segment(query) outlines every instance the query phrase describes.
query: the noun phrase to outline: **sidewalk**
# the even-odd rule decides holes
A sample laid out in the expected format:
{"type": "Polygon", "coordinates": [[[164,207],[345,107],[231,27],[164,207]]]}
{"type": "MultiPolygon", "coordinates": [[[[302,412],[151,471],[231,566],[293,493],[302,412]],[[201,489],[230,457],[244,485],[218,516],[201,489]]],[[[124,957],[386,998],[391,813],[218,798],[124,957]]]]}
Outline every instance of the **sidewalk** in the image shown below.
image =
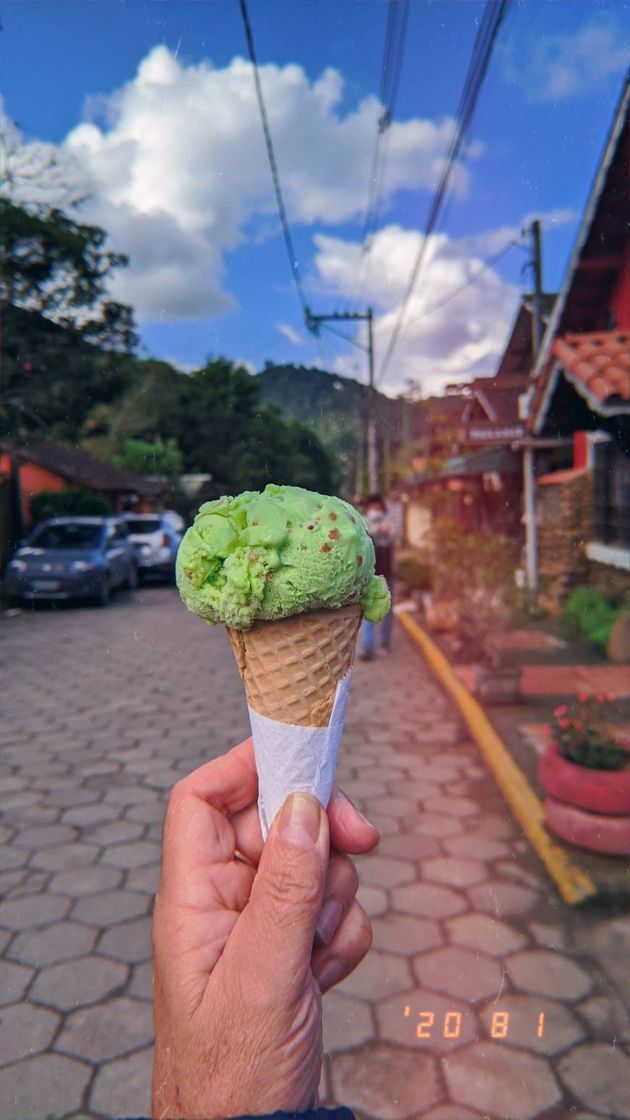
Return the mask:
{"type": "MultiPolygon", "coordinates": [[[[587,913],[566,907],[527,843],[458,717],[400,626],[395,627],[393,652],[356,668],[338,777],[352,798],[375,819],[383,836],[377,853],[359,860],[360,898],[374,920],[374,947],[358,971],[324,1000],[325,1065],[321,1093],[323,1101],[349,1105],[361,1120],[572,1120],[630,1118],[630,921],[600,907],[587,913]]],[[[78,1120],[147,1115],[151,1059],[150,909],[158,871],[160,828],[167,792],[177,777],[246,735],[246,710],[238,677],[223,633],[206,629],[184,611],[171,589],[151,589],[106,611],[44,612],[7,621],[1,639],[5,667],[2,884],[6,897],[0,905],[0,986],[5,1004],[0,1025],[0,1120],[58,1118],[78,1120]]]]}
{"type": "Polygon", "coordinates": [[[329,998],[325,1009],[328,1100],[349,1105],[364,1116],[395,1120],[410,1116],[430,1120],[563,1118],[569,1115],[630,1117],[630,986],[627,963],[630,946],[630,921],[598,911],[587,915],[566,907],[510,816],[503,800],[447,700],[430,677],[416,648],[397,626],[393,653],[356,670],[342,765],[344,785],[362,809],[375,815],[383,837],[377,854],[360,859],[361,895],[374,920],[374,947],[365,964],[329,998]]]}
{"type": "MultiPolygon", "coordinates": [[[[539,625],[531,628],[518,628],[509,633],[503,645],[504,655],[509,662],[520,666],[520,702],[512,705],[485,705],[489,717],[534,790],[542,796],[537,777],[538,760],[549,744],[553,710],[560,702],[566,702],[582,693],[611,694],[616,697],[616,721],[621,735],[630,739],[630,665],[612,665],[593,647],[563,638],[539,625]]],[[[627,905],[630,894],[630,879],[627,862],[620,857],[609,857],[570,847],[571,860],[589,874],[601,895],[610,896],[627,905]]],[[[455,664],[453,670],[473,695],[475,691],[475,666],[455,664]]]]}

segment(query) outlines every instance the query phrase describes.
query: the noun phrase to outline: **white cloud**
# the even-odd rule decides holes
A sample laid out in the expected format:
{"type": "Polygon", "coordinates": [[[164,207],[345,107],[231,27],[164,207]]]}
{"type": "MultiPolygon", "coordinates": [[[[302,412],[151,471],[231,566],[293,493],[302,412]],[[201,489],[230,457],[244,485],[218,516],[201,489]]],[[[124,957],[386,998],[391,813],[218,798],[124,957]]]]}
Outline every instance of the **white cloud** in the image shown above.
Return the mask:
{"type": "MultiPolygon", "coordinates": [[[[467,381],[474,376],[495,371],[518,300],[518,290],[491,268],[452,299],[448,298],[484,267],[484,261],[444,234],[433,234],[430,240],[420,281],[409,303],[403,329],[388,371],[379,388],[391,393],[402,391],[410,380],[418,382],[424,396],[440,391],[447,383],[467,381]]],[[[316,268],[332,293],[350,298],[356,295],[358,278],[363,274],[363,302],[372,303],[376,310],[374,329],[377,373],[396,322],[412,265],[421,242],[421,234],[395,225],[381,230],[374,239],[366,262],[362,266],[360,246],[356,243],[322,235],[316,236],[316,268]]],[[[356,375],[356,359],[351,355],[337,360],[337,372],[356,375]]],[[[364,332],[356,336],[365,343],[364,332]]]]}
{"type": "Polygon", "coordinates": [[[577,222],[580,216],[573,208],[565,207],[543,212],[526,214],[519,223],[500,227],[458,239],[454,244],[469,253],[487,256],[492,256],[498,253],[510,243],[524,236],[523,231],[527,230],[534,218],[539,218],[542,224],[543,234],[548,233],[559,227],[577,222]]]}
{"type": "MultiPolygon", "coordinates": [[[[181,62],[164,46],[155,46],[141,62],[134,77],[111,96],[87,99],[85,120],[70,132],[58,150],[59,158],[79,168],[91,196],[80,215],[106,228],[113,248],[128,253],[131,266],[114,281],[112,295],[135,305],[141,318],[191,319],[219,314],[230,308],[232,299],[225,290],[223,270],[225,254],[246,239],[254,241],[279,228],[250,64],[238,57],[221,69],[206,61],[191,66],[181,62]]],[[[348,112],[340,108],[344,79],[330,68],[312,82],[299,65],[269,65],[260,70],[289,216],[293,223],[333,225],[359,216],[366,203],[366,190],[380,105],[375,97],[366,97],[348,112]]],[[[434,189],[454,122],[414,119],[390,125],[385,197],[400,189],[434,189]]],[[[454,187],[461,195],[469,178],[461,165],[455,169],[454,187]]],[[[480,155],[477,145],[468,151],[469,159],[480,155]]]]}
{"type": "Polygon", "coordinates": [[[300,346],[304,344],[304,340],[298,331],[288,324],[280,322],[276,324],[277,330],[291,343],[294,345],[300,346]]]}
{"type": "Polygon", "coordinates": [[[523,91],[530,102],[560,101],[577,95],[587,96],[602,79],[624,70],[630,63],[630,30],[613,20],[592,20],[572,33],[553,33],[527,39],[513,40],[503,50],[503,70],[505,79],[523,91]]]}

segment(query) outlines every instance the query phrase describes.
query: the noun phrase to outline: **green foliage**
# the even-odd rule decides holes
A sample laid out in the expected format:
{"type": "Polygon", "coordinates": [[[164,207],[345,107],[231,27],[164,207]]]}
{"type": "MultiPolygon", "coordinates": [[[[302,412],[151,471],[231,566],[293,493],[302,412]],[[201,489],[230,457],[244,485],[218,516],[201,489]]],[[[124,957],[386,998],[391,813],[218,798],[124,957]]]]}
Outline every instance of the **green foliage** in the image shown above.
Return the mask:
{"type": "Polygon", "coordinates": [[[590,769],[613,771],[623,770],[630,765],[630,753],[622,747],[618,746],[604,721],[607,714],[606,706],[615,698],[610,695],[583,695],[569,705],[561,705],[554,710],[552,728],[553,739],[558,745],[562,756],[575,764],[590,769]]]}
{"type": "MultiPolygon", "coordinates": [[[[275,366],[268,361],[256,380],[261,384],[263,402],[280,407],[285,415],[308,425],[338,464],[341,477],[350,493],[355,490],[355,456],[363,441],[365,411],[368,391],[366,386],[354,380],[329,373],[320,369],[288,364],[275,366]]],[[[395,400],[375,391],[374,396],[377,429],[381,438],[401,440],[412,408],[409,402],[399,399],[395,400]]]]}
{"type": "Polygon", "coordinates": [[[135,361],[128,356],[100,349],[87,343],[76,330],[61,327],[40,314],[7,304],[3,311],[2,361],[4,388],[0,410],[0,423],[3,431],[16,440],[30,434],[33,438],[76,444],[80,442],[82,425],[95,403],[110,404],[119,398],[134,381],[135,361]]]}
{"type": "Polygon", "coordinates": [[[187,471],[211,474],[218,491],[262,488],[270,481],[303,486],[333,493],[338,483],[338,469],[316,436],[305,424],[285,419],[279,409],[261,403],[261,386],[259,378],[223,359],[216,359],[192,375],[181,377],[176,405],[160,421],[162,436],[171,435],[181,447],[187,471]]]}
{"type": "Polygon", "coordinates": [[[31,504],[31,511],[33,524],[45,519],[62,516],[103,516],[112,513],[111,503],[105,498],[87,491],[67,489],[62,491],[42,491],[33,497],[31,504]]]}
{"type": "Polygon", "coordinates": [[[611,629],[615,621],[623,613],[623,609],[615,607],[594,588],[583,586],[575,589],[565,602],[563,609],[563,615],[570,629],[575,633],[583,633],[595,645],[602,649],[606,648],[611,629]]]}
{"type": "Polygon", "coordinates": [[[396,567],[396,577],[411,590],[430,591],[432,587],[432,567],[428,557],[422,552],[406,552],[398,559],[396,567]]]}
{"type": "Polygon", "coordinates": [[[136,439],[129,439],[124,442],[121,454],[113,456],[113,464],[121,470],[134,474],[163,476],[174,481],[182,474],[183,460],[181,451],[174,439],[170,438],[165,441],[158,438],[154,443],[136,439]]]}
{"type": "Polygon", "coordinates": [[[433,553],[433,587],[437,597],[458,599],[473,597],[477,594],[500,597],[505,603],[514,601],[515,596],[514,573],[518,558],[518,545],[513,538],[487,533],[467,533],[454,518],[442,517],[435,520],[431,533],[433,553]]]}
{"type": "Polygon", "coordinates": [[[136,360],[129,352],[135,344],[132,309],[103,299],[111,272],[126,264],[126,258],[105,249],[106,234],[100,228],[77,223],[59,211],[39,215],[0,199],[0,294],[5,304],[3,330],[3,398],[0,407],[0,429],[17,444],[27,437],[72,445],[136,473],[160,473],[174,479],[183,471],[210,474],[215,493],[263,487],[270,481],[294,484],[333,493],[340,483],[340,469],[298,407],[285,413],[262,399],[263,381],[225,359],[215,359],[190,376],[179,373],[166,362],[136,360]]]}
{"type": "Polygon", "coordinates": [[[0,294],[4,302],[38,311],[44,316],[76,331],[85,339],[105,343],[109,348],[129,352],[137,343],[131,308],[105,299],[107,282],[113,272],[128,263],[126,256],[105,250],[106,233],[98,227],[76,222],[55,208],[43,216],[16,205],[7,199],[0,199],[0,294]]]}

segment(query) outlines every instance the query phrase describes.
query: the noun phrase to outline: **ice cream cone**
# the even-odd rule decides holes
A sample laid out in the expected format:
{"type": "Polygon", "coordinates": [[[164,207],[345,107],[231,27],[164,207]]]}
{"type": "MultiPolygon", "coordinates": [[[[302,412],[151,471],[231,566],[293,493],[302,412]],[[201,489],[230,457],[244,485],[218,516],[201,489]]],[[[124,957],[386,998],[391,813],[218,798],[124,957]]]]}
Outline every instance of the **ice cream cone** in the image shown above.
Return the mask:
{"type": "Polygon", "coordinates": [[[361,615],[360,605],[352,605],[330,611],[319,611],[271,622],[257,622],[248,631],[227,630],[246,691],[249,707],[260,715],[281,723],[305,727],[327,727],[330,721],[338,685],[352,667],[361,615]]]}

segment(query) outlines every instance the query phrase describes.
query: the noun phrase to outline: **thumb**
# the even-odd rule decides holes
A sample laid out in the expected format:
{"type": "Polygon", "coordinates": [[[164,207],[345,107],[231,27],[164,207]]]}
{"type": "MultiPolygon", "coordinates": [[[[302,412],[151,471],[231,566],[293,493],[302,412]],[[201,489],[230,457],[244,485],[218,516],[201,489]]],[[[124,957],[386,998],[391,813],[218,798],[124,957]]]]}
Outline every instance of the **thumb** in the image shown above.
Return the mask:
{"type": "Polygon", "coordinates": [[[272,984],[278,994],[285,986],[295,990],[295,981],[309,970],[316,927],[322,903],[326,880],[329,849],[329,834],[327,814],[318,801],[309,795],[297,792],[288,798],[274,820],[263,851],[249,901],[237,924],[240,946],[244,950],[241,937],[247,941],[247,951],[242,958],[248,961],[258,982],[264,978],[272,984]]]}

